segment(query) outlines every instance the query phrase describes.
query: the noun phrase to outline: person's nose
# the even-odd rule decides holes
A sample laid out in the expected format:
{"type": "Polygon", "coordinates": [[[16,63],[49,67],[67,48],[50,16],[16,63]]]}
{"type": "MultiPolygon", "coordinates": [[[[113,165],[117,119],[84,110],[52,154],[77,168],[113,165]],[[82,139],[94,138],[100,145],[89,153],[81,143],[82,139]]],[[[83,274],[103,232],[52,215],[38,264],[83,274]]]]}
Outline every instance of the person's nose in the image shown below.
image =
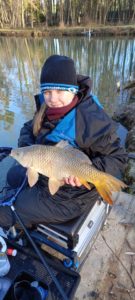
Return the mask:
{"type": "Polygon", "coordinates": [[[52,102],[56,102],[57,98],[57,93],[56,92],[52,90],[50,94],[50,100],[49,98],[50,102],[54,103],[52,102]]]}

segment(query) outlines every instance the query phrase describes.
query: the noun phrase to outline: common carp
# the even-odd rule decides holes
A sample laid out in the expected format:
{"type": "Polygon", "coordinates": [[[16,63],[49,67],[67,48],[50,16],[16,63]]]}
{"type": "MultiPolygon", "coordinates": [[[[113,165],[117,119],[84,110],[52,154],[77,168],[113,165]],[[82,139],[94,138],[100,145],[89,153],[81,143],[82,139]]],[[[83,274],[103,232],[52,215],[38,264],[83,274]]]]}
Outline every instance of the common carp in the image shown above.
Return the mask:
{"type": "Polygon", "coordinates": [[[91,189],[90,182],[94,185],[102,198],[111,205],[113,204],[112,197],[112,192],[120,191],[121,189],[126,187],[126,184],[109,174],[101,171],[95,168],[92,164],[89,158],[81,151],[75,148],[70,146],[66,141],[60,141],[56,146],[36,145],[29,146],[15,149],[12,150],[10,155],[15,159],[23,166],[27,168],[28,184],[29,182],[30,187],[34,186],[38,180],[39,174],[49,177],[48,183],[49,191],[53,195],[58,191],[59,187],[64,184],[63,178],[73,176],[78,177],[79,180],[86,188],[91,189]]]}

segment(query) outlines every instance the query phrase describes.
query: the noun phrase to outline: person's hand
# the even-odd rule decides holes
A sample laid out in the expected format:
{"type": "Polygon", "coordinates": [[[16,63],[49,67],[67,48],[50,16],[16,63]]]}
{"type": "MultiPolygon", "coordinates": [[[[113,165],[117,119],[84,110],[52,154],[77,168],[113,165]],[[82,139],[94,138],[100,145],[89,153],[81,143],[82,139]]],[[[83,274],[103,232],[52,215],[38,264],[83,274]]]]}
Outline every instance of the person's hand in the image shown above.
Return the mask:
{"type": "Polygon", "coordinates": [[[63,178],[64,183],[67,184],[72,185],[70,186],[75,186],[80,187],[82,185],[78,178],[79,177],[71,176],[67,178],[63,178]]]}

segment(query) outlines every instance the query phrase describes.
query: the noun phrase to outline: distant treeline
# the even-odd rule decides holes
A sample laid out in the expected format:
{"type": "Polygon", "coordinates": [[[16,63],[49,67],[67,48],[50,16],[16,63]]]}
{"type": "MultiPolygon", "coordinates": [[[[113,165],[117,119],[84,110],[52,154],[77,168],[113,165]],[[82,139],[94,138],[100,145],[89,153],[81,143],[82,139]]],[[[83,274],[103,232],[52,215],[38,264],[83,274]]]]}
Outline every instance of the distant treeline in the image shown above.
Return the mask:
{"type": "Polygon", "coordinates": [[[0,28],[6,28],[4,27],[15,28],[22,28],[29,27],[31,28],[39,26],[67,26],[65,25],[74,26],[79,25],[81,26],[88,25],[92,23],[103,24],[117,24],[119,23],[124,24],[133,23],[135,20],[135,0],[0,0],[0,28]]]}

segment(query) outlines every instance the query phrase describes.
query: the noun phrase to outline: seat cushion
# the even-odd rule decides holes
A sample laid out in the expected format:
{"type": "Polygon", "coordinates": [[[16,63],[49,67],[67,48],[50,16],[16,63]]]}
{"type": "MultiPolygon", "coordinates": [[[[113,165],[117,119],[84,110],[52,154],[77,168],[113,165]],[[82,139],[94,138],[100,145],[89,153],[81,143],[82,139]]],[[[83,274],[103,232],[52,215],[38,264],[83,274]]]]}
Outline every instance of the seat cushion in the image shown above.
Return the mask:
{"type": "Polygon", "coordinates": [[[53,224],[55,223],[44,225],[47,227],[67,236],[70,238],[77,234],[80,228],[84,222],[87,216],[90,212],[94,205],[97,200],[99,199],[96,191],[96,189],[94,194],[93,192],[93,196],[91,200],[90,199],[90,204],[87,210],[80,216],[67,222],[59,224],[53,224]]]}

